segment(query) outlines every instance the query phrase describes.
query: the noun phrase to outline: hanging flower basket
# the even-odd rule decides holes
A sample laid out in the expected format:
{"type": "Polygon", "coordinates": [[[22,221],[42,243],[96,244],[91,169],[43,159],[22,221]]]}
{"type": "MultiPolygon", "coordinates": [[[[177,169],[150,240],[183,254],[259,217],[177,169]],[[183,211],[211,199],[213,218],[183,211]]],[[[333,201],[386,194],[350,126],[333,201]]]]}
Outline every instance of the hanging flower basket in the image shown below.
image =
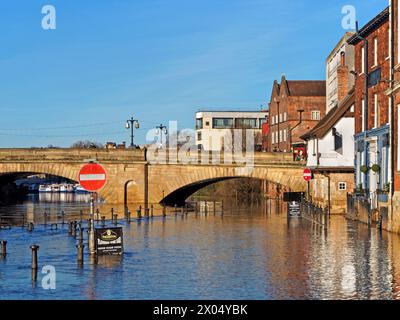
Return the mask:
{"type": "Polygon", "coordinates": [[[369,169],[366,165],[362,165],[360,169],[361,172],[363,173],[367,173],[369,169]]]}
{"type": "Polygon", "coordinates": [[[380,166],[376,164],[374,164],[374,166],[373,164],[371,168],[372,170],[372,171],[376,173],[380,171],[380,166]]]}

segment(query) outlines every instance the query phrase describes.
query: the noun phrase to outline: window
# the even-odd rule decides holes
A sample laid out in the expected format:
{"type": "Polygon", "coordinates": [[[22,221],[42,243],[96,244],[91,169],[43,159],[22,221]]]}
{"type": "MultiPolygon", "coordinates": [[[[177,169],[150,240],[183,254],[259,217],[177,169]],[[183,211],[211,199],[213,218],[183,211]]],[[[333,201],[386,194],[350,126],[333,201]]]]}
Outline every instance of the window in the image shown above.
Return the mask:
{"type": "Polygon", "coordinates": [[[272,144],[276,143],[275,142],[275,132],[273,132],[272,135],[272,144]]]}
{"type": "Polygon", "coordinates": [[[271,124],[274,125],[274,117],[275,116],[271,117],[271,124]]]}
{"type": "Polygon", "coordinates": [[[374,94],[374,128],[380,127],[379,126],[379,112],[378,95],[376,94],[374,94]]]}
{"type": "Polygon", "coordinates": [[[381,80],[381,68],[377,68],[377,69],[371,72],[368,77],[368,87],[371,87],[377,85],[381,80]]]}
{"type": "Polygon", "coordinates": [[[376,36],[374,39],[374,66],[377,66],[378,64],[378,39],[376,36]]]}
{"type": "Polygon", "coordinates": [[[334,137],[334,150],[339,153],[342,154],[343,152],[343,139],[341,134],[337,132],[336,128],[333,128],[332,131],[332,133],[334,137]]]}
{"type": "Polygon", "coordinates": [[[285,111],[284,116],[284,121],[287,121],[287,113],[285,111]]]}
{"type": "Polygon", "coordinates": [[[283,133],[281,129],[279,132],[279,141],[283,141],[283,134],[281,133],[283,133]]]}
{"type": "Polygon", "coordinates": [[[338,186],[339,191],[346,191],[347,189],[347,183],[345,182],[340,182],[339,181],[338,186]]]}
{"type": "Polygon", "coordinates": [[[287,130],[286,128],[283,132],[284,135],[283,140],[284,141],[286,142],[287,140],[287,130]]]}
{"type": "Polygon", "coordinates": [[[279,122],[282,122],[282,114],[279,114],[279,122]]]}
{"type": "Polygon", "coordinates": [[[200,131],[197,133],[197,137],[198,141],[201,141],[202,137],[202,132],[200,131]]]}
{"type": "Polygon", "coordinates": [[[226,129],[233,128],[233,118],[213,118],[213,128],[220,129],[226,129]]]}
{"type": "Polygon", "coordinates": [[[201,117],[200,119],[196,119],[196,129],[202,129],[203,127],[203,120],[201,117]]]}
{"type": "Polygon", "coordinates": [[[364,73],[365,71],[365,49],[366,48],[362,47],[361,52],[361,73],[364,73]]]}
{"type": "Polygon", "coordinates": [[[235,120],[236,122],[236,128],[243,129],[243,128],[252,129],[256,129],[257,127],[257,119],[245,118],[239,118],[235,120]]]}
{"type": "Polygon", "coordinates": [[[259,128],[262,128],[263,124],[267,122],[266,118],[260,118],[259,121],[259,128]]]}
{"type": "Polygon", "coordinates": [[[209,121],[206,121],[206,127],[209,127],[210,124],[209,121]]]}
{"type": "Polygon", "coordinates": [[[313,111],[312,110],[311,115],[312,120],[320,120],[320,111],[313,111]]]}
{"type": "Polygon", "coordinates": [[[278,115],[276,115],[275,118],[275,122],[277,125],[278,121],[278,115]]]}

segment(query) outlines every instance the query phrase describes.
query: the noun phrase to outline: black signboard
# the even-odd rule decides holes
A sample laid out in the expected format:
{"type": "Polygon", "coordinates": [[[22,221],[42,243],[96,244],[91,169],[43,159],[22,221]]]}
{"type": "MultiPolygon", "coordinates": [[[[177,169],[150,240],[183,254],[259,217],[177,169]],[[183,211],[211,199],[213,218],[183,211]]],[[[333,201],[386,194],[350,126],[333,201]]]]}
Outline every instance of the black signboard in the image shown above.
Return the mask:
{"type": "Polygon", "coordinates": [[[288,202],[288,216],[291,217],[300,217],[301,213],[300,208],[300,203],[296,201],[291,201],[293,202],[288,202]]]}
{"type": "Polygon", "coordinates": [[[121,255],[123,252],[123,234],[122,227],[118,227],[114,228],[95,228],[95,239],[96,251],[98,255],[121,255]]]}

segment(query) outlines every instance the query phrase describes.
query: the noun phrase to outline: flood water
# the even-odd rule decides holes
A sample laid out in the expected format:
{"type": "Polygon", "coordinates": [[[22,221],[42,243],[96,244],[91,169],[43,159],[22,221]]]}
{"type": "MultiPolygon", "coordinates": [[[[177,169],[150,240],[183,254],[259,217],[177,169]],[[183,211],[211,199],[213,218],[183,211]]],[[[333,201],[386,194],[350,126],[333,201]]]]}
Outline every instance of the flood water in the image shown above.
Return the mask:
{"type": "MultiPolygon", "coordinates": [[[[24,203],[0,208],[0,216],[14,227],[0,229],[0,240],[8,241],[6,258],[0,258],[0,299],[239,299],[400,299],[400,240],[398,236],[379,232],[356,222],[348,221],[342,217],[333,217],[327,230],[312,222],[304,219],[288,218],[284,212],[278,213],[276,209],[269,210],[268,204],[263,203],[258,206],[239,207],[226,205],[223,215],[214,212],[184,215],[171,213],[166,218],[158,217],[137,221],[134,217],[129,225],[123,218],[117,222],[123,227],[125,252],[122,258],[102,258],[96,263],[90,260],[87,251],[87,234],[85,233],[85,260],[83,268],[77,264],[76,239],[68,235],[67,223],[52,229],[50,223],[61,222],[60,212],[65,210],[65,220],[78,218],[81,209],[88,211],[88,199],[84,197],[77,199],[58,199],[48,200],[35,198],[24,203]],[[41,268],[46,265],[54,266],[56,273],[56,290],[43,290],[41,268]],[[31,251],[29,247],[33,244],[39,245],[39,269],[37,283],[31,283],[31,251]],[[22,225],[23,221],[36,221],[34,231],[30,233],[22,225]],[[44,211],[48,212],[49,222],[44,226],[42,216],[44,211]],[[20,214],[26,214],[22,222],[17,218],[20,214]]],[[[119,213],[123,212],[121,208],[114,208],[119,213]]]]}

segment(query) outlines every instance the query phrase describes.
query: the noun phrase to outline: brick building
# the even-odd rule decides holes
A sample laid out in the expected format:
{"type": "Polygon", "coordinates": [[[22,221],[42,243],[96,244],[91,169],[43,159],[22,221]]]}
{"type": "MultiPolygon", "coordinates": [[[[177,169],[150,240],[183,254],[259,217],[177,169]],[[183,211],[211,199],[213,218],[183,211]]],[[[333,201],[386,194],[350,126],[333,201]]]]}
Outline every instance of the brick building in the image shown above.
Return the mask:
{"type": "Polygon", "coordinates": [[[390,141],[392,146],[390,155],[391,163],[391,184],[389,202],[388,223],[386,229],[399,233],[400,233],[400,163],[399,159],[400,151],[399,135],[400,121],[400,47],[399,43],[400,31],[399,19],[400,15],[399,0],[389,0],[390,8],[389,6],[390,14],[389,20],[390,28],[390,43],[392,44],[390,54],[391,58],[391,67],[392,71],[388,89],[386,93],[391,103],[389,106],[390,122],[390,141]]]}
{"type": "Polygon", "coordinates": [[[356,193],[365,197],[365,201],[368,205],[368,218],[366,213],[359,212],[361,220],[373,220],[378,217],[381,208],[387,212],[390,175],[389,159],[390,155],[389,122],[389,112],[390,100],[385,92],[389,87],[391,71],[390,60],[389,25],[389,8],[386,8],[359,30],[359,34],[351,37],[348,41],[355,49],[355,118],[355,181],[356,193]],[[368,40],[368,47],[366,47],[364,39],[368,40]]]}
{"type": "Polygon", "coordinates": [[[294,152],[296,158],[305,158],[306,150],[305,142],[299,137],[311,129],[325,116],[326,102],[326,81],[298,81],[286,80],[285,76],[282,76],[280,85],[278,81],[274,81],[269,107],[269,133],[267,147],[269,152],[294,152]]]}
{"type": "Polygon", "coordinates": [[[354,181],[354,95],[354,53],[354,47],[347,44],[347,40],[354,34],[348,32],[339,41],[326,60],[327,95],[326,100],[326,116],[311,130],[304,134],[301,138],[307,142],[307,167],[313,171],[313,178],[308,187],[308,197],[315,203],[324,207],[328,207],[329,212],[335,214],[346,214],[347,191],[353,191],[354,181]]]}

